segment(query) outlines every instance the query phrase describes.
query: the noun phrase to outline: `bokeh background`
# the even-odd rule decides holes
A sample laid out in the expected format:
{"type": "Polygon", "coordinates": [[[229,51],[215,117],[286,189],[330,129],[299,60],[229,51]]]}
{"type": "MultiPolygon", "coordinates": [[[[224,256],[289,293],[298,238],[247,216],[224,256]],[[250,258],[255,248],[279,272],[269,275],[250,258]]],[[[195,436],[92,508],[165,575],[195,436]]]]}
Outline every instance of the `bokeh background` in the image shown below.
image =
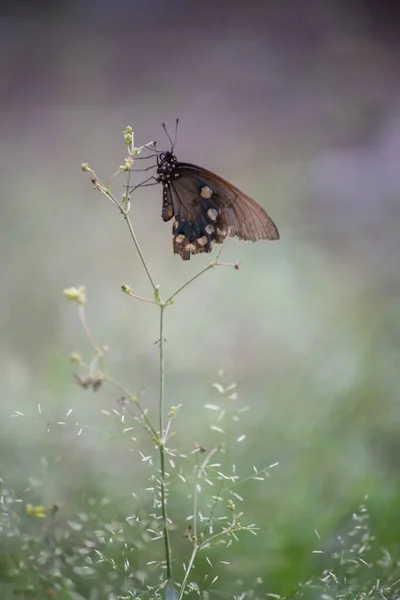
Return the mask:
{"type": "MultiPolygon", "coordinates": [[[[110,346],[109,371],[142,399],[150,414],[156,416],[158,380],[158,310],[122,295],[120,285],[127,282],[135,293],[148,297],[151,291],[121,217],[94,189],[79,165],[87,161],[105,181],[125,159],[122,130],[131,124],[137,145],[156,139],[160,148],[168,146],[160,124],[164,120],[172,131],[176,116],[180,118],[177,158],[212,169],[258,200],[272,216],[282,233],[279,243],[246,244],[232,239],[224,251],[225,260],[242,260],[241,270],[216,269],[195,282],[166,314],[166,404],[183,404],[174,423],[176,446],[189,457],[195,441],[209,447],[220,440],[203,405],[221,401],[213,382],[238,383],[235,409],[247,406],[231,438],[246,432],[246,440],[229,446],[229,459],[243,478],[256,466],[279,463],[265,484],[245,486],[244,519],[261,527],[258,536],[245,535],[225,553],[212,597],[226,597],[255,585],[261,598],[267,593],[287,595],[320,567],[311,551],[329,547],[365,498],[377,544],[396,556],[400,533],[399,412],[400,276],[400,103],[400,29],[396,2],[327,0],[225,2],[141,1],[15,2],[1,15],[0,142],[1,153],[0,254],[1,275],[0,476],[19,500],[47,506],[59,501],[61,522],[76,522],[88,501],[106,504],[113,518],[154,511],[144,491],[151,473],[128,438],[106,439],[119,428],[103,411],[118,409],[118,392],[106,385],[95,394],[77,387],[68,357],[73,349],[90,359],[91,350],[80,326],[75,307],[64,300],[62,289],[82,283],[87,288],[89,320],[96,340],[110,346]],[[56,425],[72,407],[70,422],[93,426],[92,430],[56,425]],[[11,418],[17,409],[25,417],[11,418]]],[[[150,187],[134,194],[131,218],[154,277],[166,296],[208,263],[208,255],[184,263],[172,254],[170,225],[161,220],[161,191],[150,187]]],[[[172,537],[177,565],[188,558],[191,546],[182,537],[191,508],[188,489],[176,478],[171,490],[170,511],[175,527],[172,537]]],[[[131,555],[129,572],[145,572],[151,582],[158,570],[147,572],[146,561],[162,558],[160,541],[131,555]]],[[[21,508],[18,525],[23,533],[32,524],[21,508]]],[[[75,572],[77,592],[85,589],[84,574],[75,572]]],[[[156,457],[156,450],[143,440],[143,454],[156,457]]],[[[10,551],[3,535],[2,554],[10,551]]],[[[122,178],[113,190],[122,193],[122,178]]]]}

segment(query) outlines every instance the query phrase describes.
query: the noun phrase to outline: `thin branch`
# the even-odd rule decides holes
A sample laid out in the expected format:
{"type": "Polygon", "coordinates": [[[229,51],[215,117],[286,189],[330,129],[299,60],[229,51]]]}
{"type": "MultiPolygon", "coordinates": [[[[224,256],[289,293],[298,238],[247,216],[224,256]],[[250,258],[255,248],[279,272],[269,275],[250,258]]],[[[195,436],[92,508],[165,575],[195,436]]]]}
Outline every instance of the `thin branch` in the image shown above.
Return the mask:
{"type": "Polygon", "coordinates": [[[86,317],[86,313],[84,305],[80,304],[78,307],[78,312],[79,316],[84,332],[94,351],[97,356],[103,355],[103,353],[96,343],[91,333],[86,317]]]}
{"type": "Polygon", "coordinates": [[[128,390],[117,381],[112,378],[106,373],[104,376],[105,381],[116,387],[128,398],[131,403],[136,405],[143,420],[147,424],[148,429],[144,428],[153,440],[158,440],[159,438],[157,431],[154,428],[147,416],[145,411],[141,405],[138,398],[130,393],[128,390]]]}
{"type": "MultiPolygon", "coordinates": [[[[128,211],[123,208],[110,191],[97,177],[93,171],[91,171],[94,177],[93,181],[96,188],[109,200],[117,207],[125,219],[127,223],[130,233],[143,266],[145,270],[151,285],[154,291],[156,290],[156,286],[152,277],[149,271],[148,267],[141,250],[128,215],[128,211]]],[[[130,180],[131,172],[132,171],[128,171],[128,186],[130,180]]]]}
{"type": "Polygon", "coordinates": [[[165,305],[160,305],[160,336],[159,345],[160,351],[159,355],[160,367],[160,386],[159,409],[159,437],[160,441],[159,445],[160,459],[161,485],[161,506],[166,562],[167,580],[172,579],[172,556],[169,535],[167,509],[166,486],[165,455],[164,414],[165,377],[164,338],[164,317],[165,305]]]}
{"type": "Polygon", "coordinates": [[[167,424],[163,437],[163,443],[166,444],[170,430],[170,429],[172,422],[172,418],[169,418],[167,424]]]}
{"type": "MultiPolygon", "coordinates": [[[[157,289],[148,267],[141,250],[134,231],[128,215],[128,211],[126,210],[121,212],[122,213],[128,226],[130,233],[143,266],[145,270],[154,292],[157,289]]],[[[128,171],[127,182],[127,189],[129,189],[130,180],[131,176],[131,171],[128,171]]]]}
{"type": "Polygon", "coordinates": [[[124,293],[133,298],[141,301],[147,303],[159,306],[159,303],[156,302],[152,300],[147,299],[132,293],[132,292],[124,290],[124,293]]]}
{"type": "Polygon", "coordinates": [[[200,546],[195,542],[192,553],[190,558],[180,590],[178,600],[182,600],[188,580],[189,577],[198,552],[200,548],[200,546]]]}
{"type": "Polygon", "coordinates": [[[113,195],[109,190],[97,177],[93,171],[90,172],[94,175],[92,181],[96,189],[99,191],[113,204],[122,212],[123,212],[123,208],[122,207],[113,195]]]}
{"type": "Polygon", "coordinates": [[[213,262],[212,262],[198,273],[191,278],[184,284],[166,300],[165,304],[170,304],[174,298],[193,282],[198,278],[209,270],[213,268],[217,265],[213,262]]]}
{"type": "Polygon", "coordinates": [[[184,284],[166,300],[165,304],[167,305],[172,303],[173,299],[187,287],[198,278],[209,270],[215,267],[219,266],[228,267],[232,267],[236,269],[239,269],[240,262],[232,263],[223,263],[219,261],[219,259],[225,246],[226,242],[228,238],[226,239],[217,253],[215,260],[211,262],[208,266],[203,269],[198,273],[191,278],[184,284]]]}
{"type": "Polygon", "coordinates": [[[220,450],[220,446],[215,446],[215,447],[211,449],[205,458],[201,465],[200,470],[198,475],[199,479],[201,478],[204,473],[205,475],[205,469],[207,465],[215,453],[219,450],[220,450]]]}
{"type": "Polygon", "coordinates": [[[160,328],[159,351],[160,373],[159,410],[159,430],[160,439],[163,439],[164,435],[164,405],[165,383],[165,365],[164,348],[165,344],[164,333],[164,316],[165,306],[160,306],[160,328]]]}
{"type": "Polygon", "coordinates": [[[226,535],[232,532],[245,531],[255,531],[259,529],[254,527],[244,526],[234,524],[229,527],[224,529],[220,532],[213,535],[205,541],[199,545],[199,550],[209,546],[208,545],[213,541],[224,535],[226,535]]]}
{"type": "Polygon", "coordinates": [[[194,498],[193,517],[193,534],[197,544],[197,509],[198,495],[198,491],[197,487],[202,477],[205,473],[206,468],[213,455],[218,451],[220,447],[216,446],[210,450],[205,458],[199,467],[197,468],[195,480],[194,498]]]}
{"type": "Polygon", "coordinates": [[[145,270],[151,285],[154,291],[156,291],[157,287],[151,275],[148,267],[141,250],[139,245],[137,239],[127,212],[122,209],[121,210],[127,224],[133,241],[143,266],[145,270]]]}
{"type": "Polygon", "coordinates": [[[213,455],[219,450],[219,446],[212,448],[203,461],[197,471],[195,480],[194,499],[194,507],[193,512],[194,516],[193,527],[193,549],[185,574],[180,591],[179,600],[182,598],[186,587],[189,576],[198,552],[201,548],[201,544],[198,543],[197,532],[197,506],[198,494],[197,485],[203,475],[208,464],[213,455]]]}

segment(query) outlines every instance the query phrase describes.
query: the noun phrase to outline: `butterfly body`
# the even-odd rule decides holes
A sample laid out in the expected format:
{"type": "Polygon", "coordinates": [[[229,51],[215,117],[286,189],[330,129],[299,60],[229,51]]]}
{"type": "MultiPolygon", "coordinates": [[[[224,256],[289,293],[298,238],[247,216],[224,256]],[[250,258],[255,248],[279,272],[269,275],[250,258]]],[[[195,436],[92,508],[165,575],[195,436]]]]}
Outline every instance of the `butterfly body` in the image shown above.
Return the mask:
{"type": "Polygon", "coordinates": [[[274,223],[261,206],[223,178],[208,170],[189,163],[178,162],[172,149],[158,155],[157,181],[163,185],[162,218],[166,222],[174,218],[173,227],[173,252],[179,254],[183,260],[189,260],[191,255],[211,251],[213,243],[222,243],[227,236],[236,236],[244,240],[268,239],[273,240],[279,239],[279,233],[274,223]]]}

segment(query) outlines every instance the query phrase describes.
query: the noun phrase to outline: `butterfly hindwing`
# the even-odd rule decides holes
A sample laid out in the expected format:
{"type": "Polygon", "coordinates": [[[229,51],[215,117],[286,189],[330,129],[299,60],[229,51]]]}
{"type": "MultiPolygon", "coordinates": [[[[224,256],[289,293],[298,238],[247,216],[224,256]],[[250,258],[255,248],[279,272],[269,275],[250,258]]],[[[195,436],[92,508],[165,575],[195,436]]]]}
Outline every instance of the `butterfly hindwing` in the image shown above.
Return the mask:
{"type": "Polygon", "coordinates": [[[170,188],[171,199],[174,209],[173,240],[174,253],[179,254],[184,260],[188,260],[191,254],[206,253],[211,251],[213,242],[221,243],[228,233],[219,205],[219,199],[214,193],[211,187],[197,177],[181,175],[178,179],[171,181],[170,188]]]}

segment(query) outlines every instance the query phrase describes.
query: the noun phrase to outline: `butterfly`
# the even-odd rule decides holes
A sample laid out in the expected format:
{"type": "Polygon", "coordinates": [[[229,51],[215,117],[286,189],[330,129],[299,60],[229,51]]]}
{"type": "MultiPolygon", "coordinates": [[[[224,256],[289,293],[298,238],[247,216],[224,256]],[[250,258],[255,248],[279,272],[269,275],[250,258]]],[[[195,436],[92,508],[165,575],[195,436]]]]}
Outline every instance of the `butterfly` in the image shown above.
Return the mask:
{"type": "Polygon", "coordinates": [[[174,151],[176,140],[172,141],[163,123],[164,129],[171,143],[171,148],[165,152],[157,151],[157,171],[156,182],[162,185],[162,219],[167,222],[173,219],[173,251],[184,260],[189,260],[191,255],[211,252],[213,243],[221,244],[227,236],[236,236],[240,239],[255,241],[260,239],[279,240],[279,232],[273,221],[260,205],[233,185],[218,175],[202,167],[189,163],[178,161],[174,151]]]}

